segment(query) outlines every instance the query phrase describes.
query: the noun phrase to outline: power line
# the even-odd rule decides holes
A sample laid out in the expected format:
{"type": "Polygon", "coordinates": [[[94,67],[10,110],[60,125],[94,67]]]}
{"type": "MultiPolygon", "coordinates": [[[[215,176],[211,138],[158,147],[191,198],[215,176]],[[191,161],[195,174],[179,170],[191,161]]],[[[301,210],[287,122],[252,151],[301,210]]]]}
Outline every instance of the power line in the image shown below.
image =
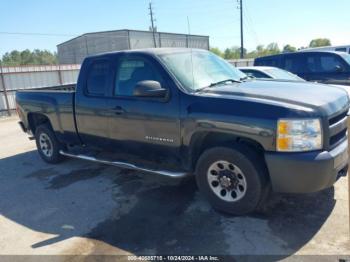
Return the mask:
{"type": "Polygon", "coordinates": [[[250,37],[250,40],[251,38],[253,42],[254,41],[256,46],[260,45],[259,44],[259,40],[258,42],[257,37],[254,32],[252,27],[248,21],[248,19],[246,15],[244,15],[244,19],[243,23],[246,34],[246,40],[247,38],[248,33],[250,37]]]}
{"type": "Polygon", "coordinates": [[[2,32],[4,31],[0,32],[1,35],[20,35],[37,36],[54,36],[56,37],[65,36],[74,37],[79,35],[77,33],[76,35],[70,34],[60,34],[44,33],[37,33],[27,32],[29,33],[21,32],[2,32]]]}
{"type": "Polygon", "coordinates": [[[249,24],[249,28],[253,35],[255,39],[257,45],[261,44],[260,43],[260,41],[257,33],[254,27],[254,24],[252,18],[251,18],[249,10],[247,5],[246,4],[245,9],[244,15],[246,22],[247,20],[247,24],[249,24]]]}

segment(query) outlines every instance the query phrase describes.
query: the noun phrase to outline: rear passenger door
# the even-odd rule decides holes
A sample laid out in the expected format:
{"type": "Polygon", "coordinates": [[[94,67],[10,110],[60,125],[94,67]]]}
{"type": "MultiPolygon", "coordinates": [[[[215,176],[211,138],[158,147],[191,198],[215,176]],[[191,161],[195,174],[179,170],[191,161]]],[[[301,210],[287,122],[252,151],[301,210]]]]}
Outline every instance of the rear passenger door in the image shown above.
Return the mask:
{"type": "Polygon", "coordinates": [[[127,152],[145,159],[153,158],[163,159],[165,158],[173,162],[177,160],[180,143],[179,95],[174,83],[156,59],[147,55],[126,54],[120,57],[116,67],[116,72],[112,92],[112,98],[109,103],[109,106],[114,113],[109,120],[110,136],[113,147],[116,151],[120,151],[127,152]],[[146,97],[138,97],[133,95],[134,88],[138,82],[148,80],[158,81],[161,85],[161,87],[167,89],[167,96],[162,98],[146,97]]]}
{"type": "Polygon", "coordinates": [[[79,77],[75,105],[75,113],[78,132],[84,144],[98,148],[107,148],[108,144],[108,133],[109,129],[108,124],[108,119],[110,112],[107,100],[107,95],[112,82],[112,67],[111,60],[107,58],[101,58],[97,59],[92,59],[85,61],[82,68],[86,68],[79,77]]]}

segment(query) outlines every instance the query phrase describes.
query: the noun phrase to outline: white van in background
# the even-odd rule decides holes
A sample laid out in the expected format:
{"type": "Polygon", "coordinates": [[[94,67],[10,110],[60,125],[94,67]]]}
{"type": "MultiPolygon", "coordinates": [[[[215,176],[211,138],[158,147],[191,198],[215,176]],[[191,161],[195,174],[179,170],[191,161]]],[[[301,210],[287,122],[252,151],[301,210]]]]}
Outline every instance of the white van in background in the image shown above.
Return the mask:
{"type": "Polygon", "coordinates": [[[330,51],[345,52],[350,54],[350,45],[343,45],[339,46],[329,46],[313,48],[309,48],[300,50],[299,51],[307,52],[308,51],[330,51]]]}

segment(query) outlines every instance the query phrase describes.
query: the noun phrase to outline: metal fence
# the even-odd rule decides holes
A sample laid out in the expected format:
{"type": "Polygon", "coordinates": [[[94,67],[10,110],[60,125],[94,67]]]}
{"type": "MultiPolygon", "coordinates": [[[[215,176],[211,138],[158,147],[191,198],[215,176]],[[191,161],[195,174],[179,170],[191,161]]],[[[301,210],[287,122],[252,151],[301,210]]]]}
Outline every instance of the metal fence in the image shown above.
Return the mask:
{"type": "Polygon", "coordinates": [[[38,66],[28,66],[6,67],[0,67],[0,115],[10,115],[11,111],[15,110],[16,105],[15,102],[15,91],[23,89],[30,89],[76,83],[79,70],[80,70],[80,65],[40,65],[38,66]]]}
{"type": "Polygon", "coordinates": [[[237,59],[229,60],[227,61],[236,67],[253,66],[254,64],[254,60],[253,58],[251,59],[237,59]]]}

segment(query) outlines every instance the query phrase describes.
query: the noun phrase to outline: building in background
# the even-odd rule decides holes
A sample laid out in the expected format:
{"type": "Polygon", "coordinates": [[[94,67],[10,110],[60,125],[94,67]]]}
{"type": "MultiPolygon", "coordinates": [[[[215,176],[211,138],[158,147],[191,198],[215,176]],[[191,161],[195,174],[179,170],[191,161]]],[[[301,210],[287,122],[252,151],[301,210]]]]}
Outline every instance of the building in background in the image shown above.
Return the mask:
{"type": "Polygon", "coordinates": [[[122,50],[147,48],[158,47],[182,47],[206,49],[209,50],[209,36],[181,34],[159,32],[155,32],[155,38],[152,31],[124,30],[116,30],[114,31],[109,31],[90,33],[85,34],[72,39],[58,45],[57,45],[59,64],[80,64],[86,56],[106,52],[122,50]]]}

